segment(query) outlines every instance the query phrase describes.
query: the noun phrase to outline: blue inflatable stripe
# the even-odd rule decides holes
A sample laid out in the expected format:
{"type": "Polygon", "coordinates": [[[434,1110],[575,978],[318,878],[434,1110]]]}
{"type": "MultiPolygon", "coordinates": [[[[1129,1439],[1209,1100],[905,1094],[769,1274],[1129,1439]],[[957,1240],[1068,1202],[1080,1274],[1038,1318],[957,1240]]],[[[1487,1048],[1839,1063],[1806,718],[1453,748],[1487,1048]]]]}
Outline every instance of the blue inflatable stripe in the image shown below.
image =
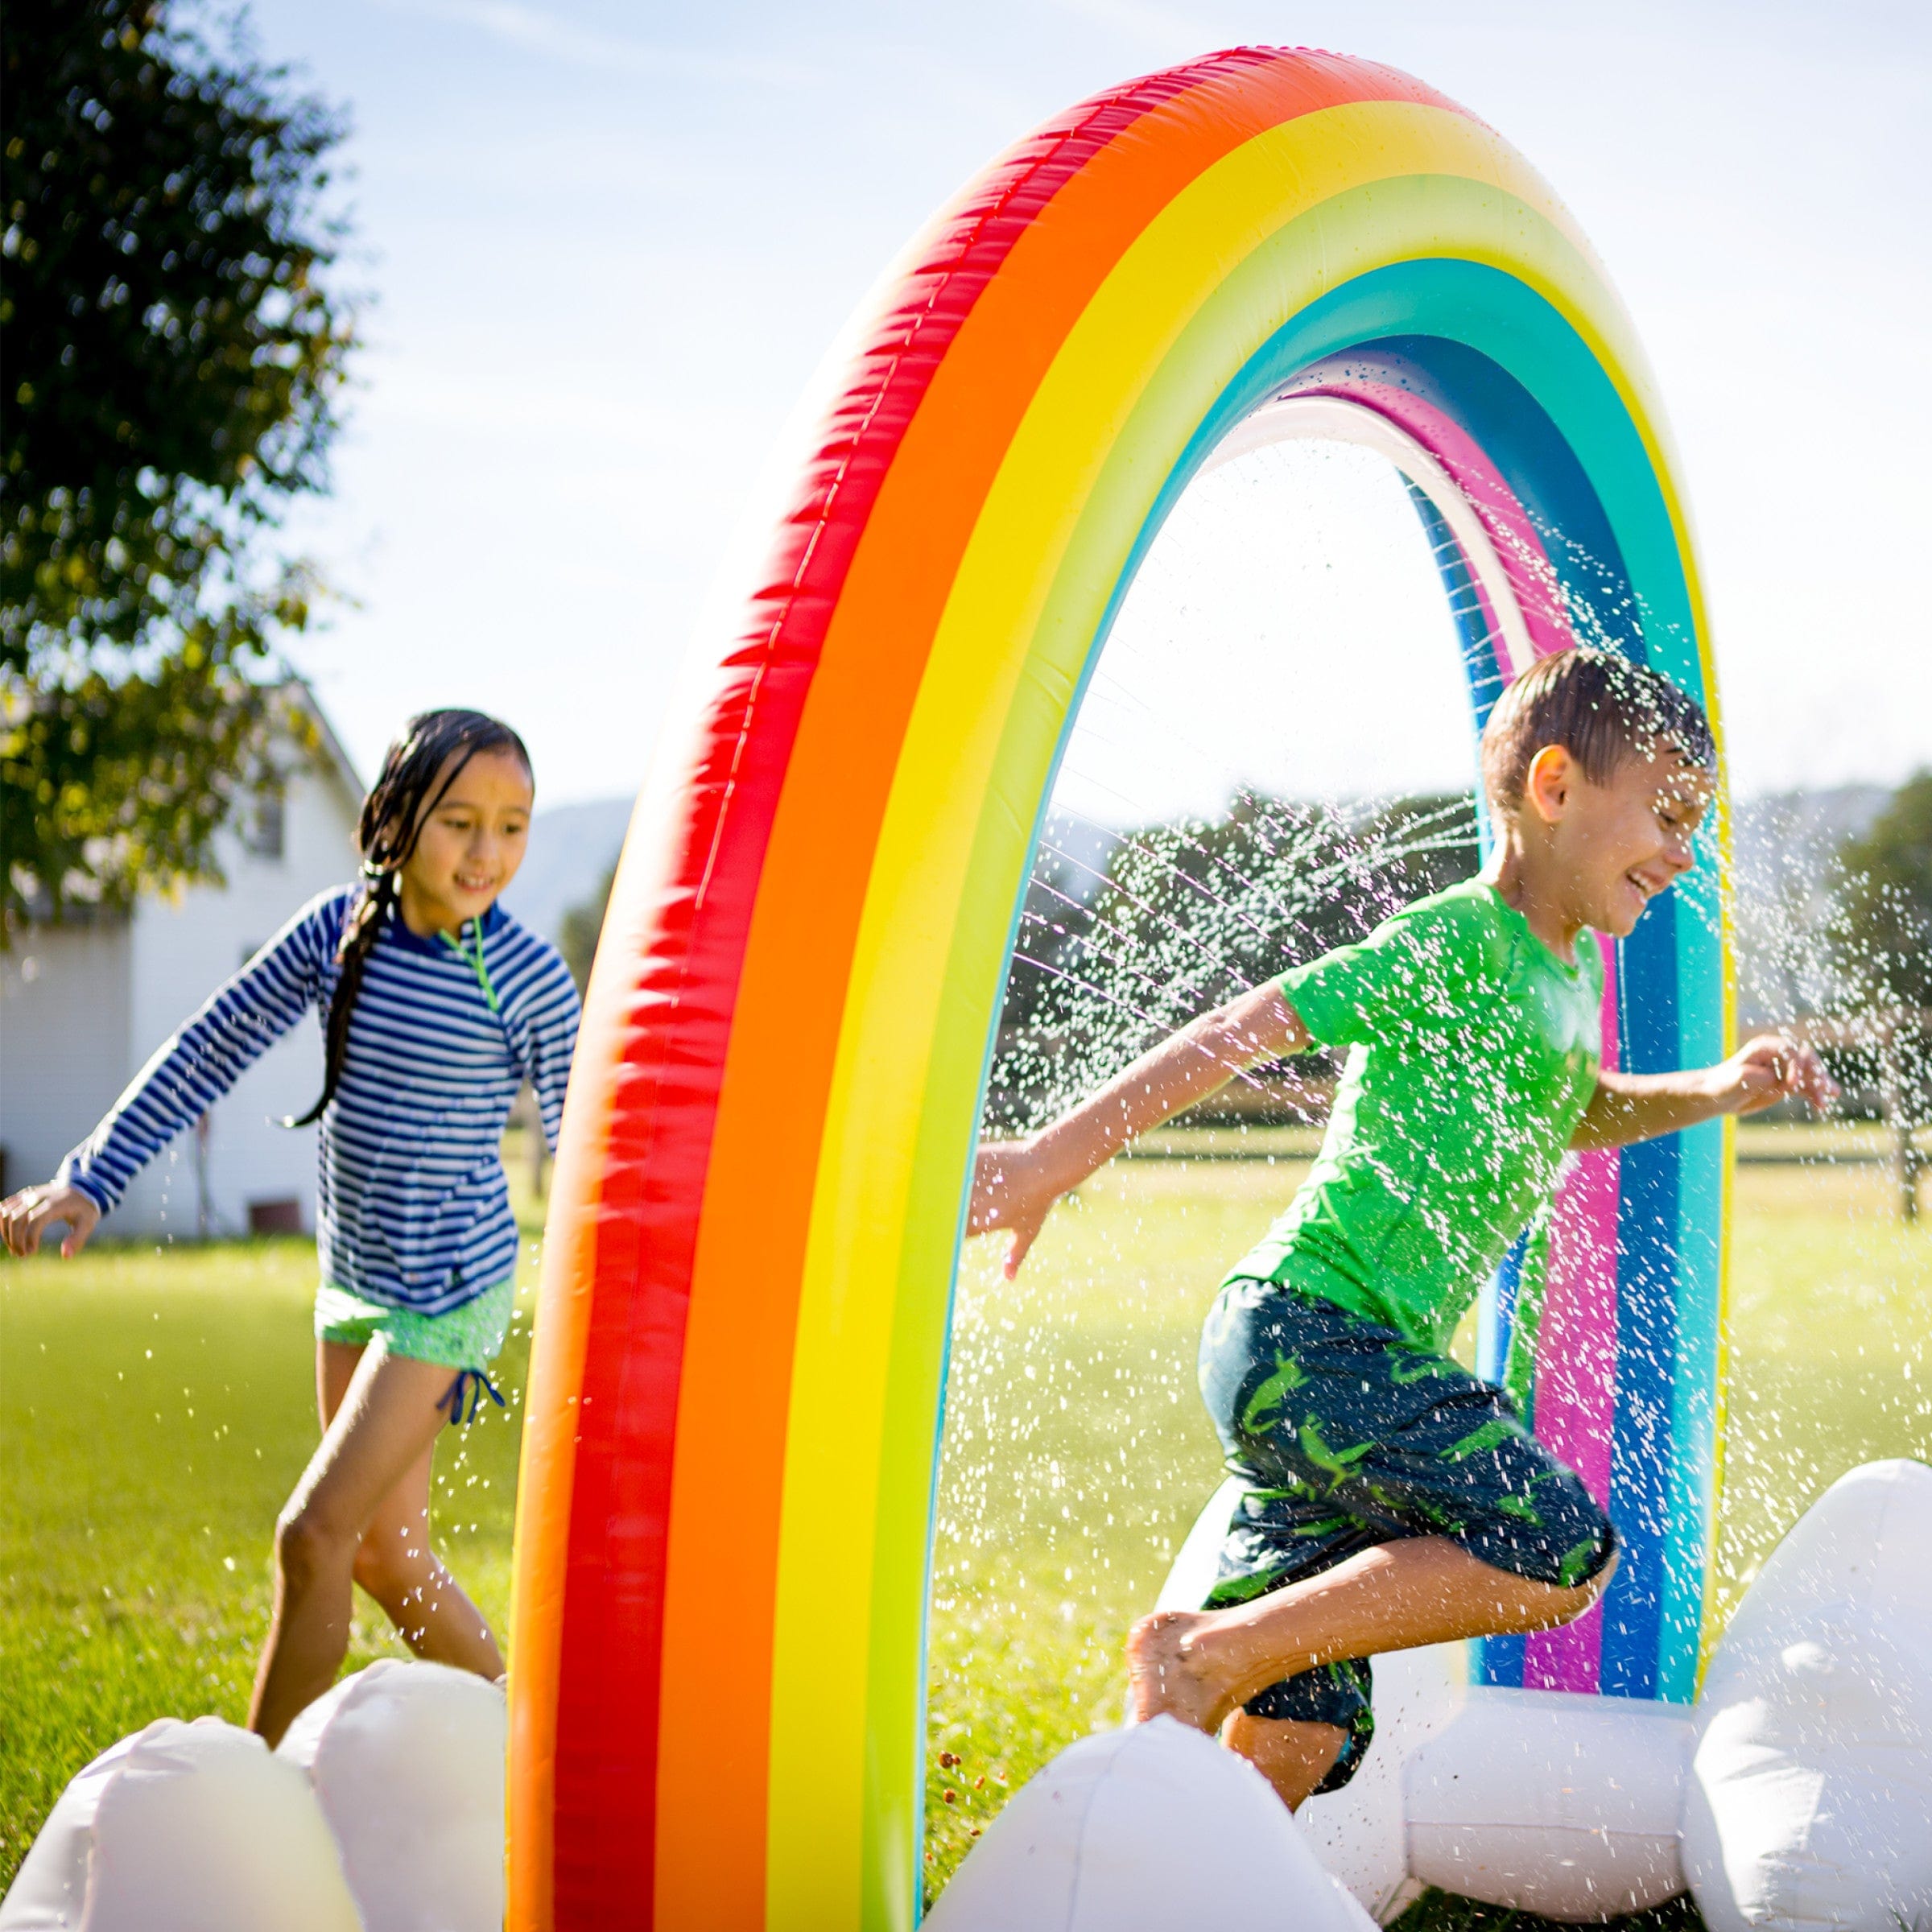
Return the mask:
{"type": "MultiPolygon", "coordinates": [[[[1082,677],[1090,676],[1134,575],[1174,504],[1208,456],[1236,422],[1271,398],[1341,372],[1408,385],[1462,424],[1523,505],[1542,535],[1579,634],[1659,667],[1703,695],[1695,623],[1675,526],[1629,411],[1587,346],[1543,299],[1501,271],[1449,260],[1399,263],[1350,281],[1301,313],[1258,349],[1214,403],[1154,502],[1125,564],[1082,677]]],[[[1721,1142],[1657,1143],[1624,1154],[1619,1226],[1620,1389],[1612,1458],[1610,1507],[1624,1539],[1624,1565],[1607,1598],[1601,1687],[1625,1695],[1686,1698],[1694,1682],[1709,1530],[1722,1174],[1721,1142]]],[[[1620,951],[1624,1064],[1642,1071],[1715,1058],[1723,1030],[1724,942],[1704,902],[1678,907],[1674,894],[1656,903],[1620,951]]],[[[1479,730],[1500,687],[1494,651],[1461,550],[1426,498],[1417,504],[1449,597],[1479,730]]],[[[1506,1364],[1516,1282],[1501,1276],[1486,1294],[1481,1369],[1498,1377],[1506,1364]]],[[[1521,1683],[1525,1645],[1518,1638],[1489,1640],[1476,1666],[1483,1682],[1521,1683]]]]}
{"type": "Polygon", "coordinates": [[[1521,1689],[1523,1686],[1526,1662],[1526,1639],[1523,1635],[1491,1637],[1480,1640],[1474,1681],[1484,1685],[1521,1689]]]}
{"type": "Polygon", "coordinates": [[[1513,1243],[1484,1296],[1484,1320],[1479,1331],[1477,1373],[1485,1381],[1501,1385],[1506,1373],[1510,1347],[1513,1336],[1517,1306],[1529,1239],[1527,1232],[1513,1243]]]}
{"type": "Polygon", "coordinates": [[[1317,361],[1297,378],[1297,388],[1349,379],[1374,381],[1408,390],[1460,423],[1480,448],[1525,510],[1549,556],[1579,639],[1645,661],[1645,643],[1629,573],[1603,503],[1567,442],[1530,392],[1491,357],[1459,341],[1405,335],[1388,337],[1317,361]]]}
{"type": "Polygon", "coordinates": [[[1496,640],[1488,619],[1476,577],[1450,525],[1426,493],[1410,478],[1403,480],[1427,536],[1456,629],[1470,691],[1476,729],[1479,737],[1506,681],[1496,640]]]}
{"type": "MultiPolygon", "coordinates": [[[[1662,1692],[1664,1603],[1671,1539],[1685,1527],[1672,1524],[1667,1468],[1675,1452],[1676,1389],[1679,1359],[1677,1298],[1681,1243],[1680,1149],[1673,1137],[1626,1148],[1622,1156],[1618,1230],[1618,1385],[1612,1447],[1610,1509],[1624,1545],[1622,1563],[1605,1599],[1601,1687],[1608,1694],[1653,1698],[1662,1692]]],[[[1674,894],[1666,894],[1653,903],[1619,950],[1619,1030],[1624,1069],[1639,1073],[1669,1070],[1680,1064],[1674,894]]]]}

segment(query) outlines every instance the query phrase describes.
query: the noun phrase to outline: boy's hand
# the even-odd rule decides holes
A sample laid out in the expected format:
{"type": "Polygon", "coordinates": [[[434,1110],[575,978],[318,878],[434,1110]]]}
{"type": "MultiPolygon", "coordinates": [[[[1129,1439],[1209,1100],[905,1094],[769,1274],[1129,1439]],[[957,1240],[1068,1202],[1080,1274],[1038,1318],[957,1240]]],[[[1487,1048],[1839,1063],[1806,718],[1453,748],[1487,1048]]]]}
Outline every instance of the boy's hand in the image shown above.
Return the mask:
{"type": "Polygon", "coordinates": [[[1009,1229],[1013,1237],[1003,1264],[1004,1278],[1013,1280],[1023,1259],[1037,1237],[1059,1192],[1046,1178],[1042,1161],[1030,1141],[998,1141],[983,1144],[978,1150],[968,1226],[968,1235],[1009,1229]]]}
{"type": "Polygon", "coordinates": [[[100,1208],[80,1189],[52,1183],[22,1190],[0,1203],[0,1233],[8,1250],[17,1257],[26,1257],[36,1253],[43,1232],[54,1223],[64,1223],[68,1231],[60,1249],[64,1258],[70,1258],[81,1250],[101,1218],[100,1208]]]}
{"type": "Polygon", "coordinates": [[[1721,1113],[1740,1117],[1752,1113],[1794,1095],[1822,1113],[1839,1093],[1813,1047],[1781,1034],[1766,1034],[1752,1038],[1728,1059],[1712,1069],[1714,1096],[1721,1113]]]}

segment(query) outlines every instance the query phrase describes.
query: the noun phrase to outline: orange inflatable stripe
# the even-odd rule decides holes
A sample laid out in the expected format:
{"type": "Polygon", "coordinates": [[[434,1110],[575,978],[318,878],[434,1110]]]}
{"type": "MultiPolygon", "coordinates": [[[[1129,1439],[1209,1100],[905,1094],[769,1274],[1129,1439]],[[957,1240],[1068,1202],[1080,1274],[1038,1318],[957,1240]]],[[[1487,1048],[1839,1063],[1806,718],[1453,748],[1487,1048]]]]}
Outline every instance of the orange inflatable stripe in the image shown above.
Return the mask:
{"type": "MultiPolygon", "coordinates": [[[[705,1777],[667,1782],[658,1798],[658,1920],[680,1925],[702,1905],[711,1924],[760,1923],[765,1875],[744,1853],[751,1819],[763,1816],[772,1770],[762,1753],[786,1404],[749,1393],[788,1384],[796,1290],[811,1205],[816,1141],[841,1018],[853,935],[871,870],[873,847],[930,639],[980,506],[1013,431],[1064,336],[1126,247],[1176,192],[1245,139],[1290,115],[1361,97],[1360,85],[1316,86],[1298,67],[1243,96],[1249,114],[1191,114],[1187,93],[1156,109],[1159,138],[1117,138],[1072,178],[1022,237],[960,329],[894,456],[841,591],[786,776],[745,956],[705,1198],[686,1342],[667,1573],[661,1761],[705,1765],[705,1777]]],[[[827,1641],[864,1642],[857,1602],[828,1609],[827,1641]]]]}
{"type": "MultiPolygon", "coordinates": [[[[767,1922],[766,1816],[790,1788],[811,1802],[811,1766],[773,1764],[770,1731],[775,1608],[799,1302],[824,1127],[875,848],[935,633],[985,500],[1043,378],[1096,292],[1152,221],[1204,171],[1267,130],[1321,109],[1383,100],[1461,112],[1404,75],[1328,56],[1248,49],[1122,88],[1022,146],[950,214],[871,330],[749,611],[654,771],[622,867],[591,997],[555,1182],[520,1496],[513,1707],[510,1926],[756,1926],[767,1922]]],[[[852,1603],[824,1606],[825,1641],[865,1653],[871,1579],[855,1578],[852,1603]]]]}

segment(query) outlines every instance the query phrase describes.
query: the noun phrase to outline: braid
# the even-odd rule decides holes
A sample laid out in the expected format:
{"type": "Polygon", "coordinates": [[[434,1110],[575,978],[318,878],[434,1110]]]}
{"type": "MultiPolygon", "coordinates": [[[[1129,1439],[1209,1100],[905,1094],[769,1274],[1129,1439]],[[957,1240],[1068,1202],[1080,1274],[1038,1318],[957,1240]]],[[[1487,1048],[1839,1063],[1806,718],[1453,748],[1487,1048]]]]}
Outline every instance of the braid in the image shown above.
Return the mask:
{"type": "Polygon", "coordinates": [[[288,1127],[307,1125],[320,1117],[337,1092],[345,1062],[351,1018],[365,975],[368,959],[400,898],[400,873],[415,849],[422,826],[472,758],[485,751],[511,750],[529,770],[530,761],[522,740],[512,729],[481,712],[444,708],[413,716],[389,749],[380,774],[363,803],[357,835],[362,855],[360,890],[349,912],[335,955],[340,972],[326,1017],[324,1078],[321,1095],[305,1115],[283,1121],[288,1127]]]}

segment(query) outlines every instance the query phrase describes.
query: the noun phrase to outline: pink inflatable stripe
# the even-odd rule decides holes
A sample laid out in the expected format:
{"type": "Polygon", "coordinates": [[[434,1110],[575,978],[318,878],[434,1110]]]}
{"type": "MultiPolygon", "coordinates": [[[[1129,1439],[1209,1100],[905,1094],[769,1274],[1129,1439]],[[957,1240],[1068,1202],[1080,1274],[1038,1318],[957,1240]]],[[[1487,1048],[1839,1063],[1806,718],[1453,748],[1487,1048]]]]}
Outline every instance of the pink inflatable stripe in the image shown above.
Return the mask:
{"type": "MultiPolygon", "coordinates": [[[[1582,1477],[1593,1497],[1608,1509],[1615,1418],[1617,1348],[1617,1236],[1621,1158],[1616,1150],[1581,1154],[1558,1191],[1553,1225],[1534,1406],[1534,1426],[1538,1438],[1582,1477]]],[[[1594,1692],[1600,1688],[1602,1621],[1600,1606],[1573,1624],[1526,1638],[1523,1684],[1528,1688],[1594,1692]]],[[[1604,944],[1601,1065],[1611,1070],[1619,1065],[1616,948],[1604,944]]]]}
{"type": "MultiPolygon", "coordinates": [[[[1555,570],[1521,502],[1480,448],[1459,424],[1421,396],[1393,385],[1358,378],[1327,382],[1298,393],[1335,395],[1377,411],[1403,429],[1440,463],[1473,508],[1492,543],[1522,613],[1534,649],[1540,658],[1577,642],[1563,603],[1555,570]]],[[[1521,668],[1504,662],[1502,634],[1480,584],[1478,588],[1505,681],[1521,668]]]]}
{"type": "MultiPolygon", "coordinates": [[[[1617,1230],[1620,1183],[1620,1156],[1606,1151],[1581,1155],[1559,1190],[1554,1221],[1542,1321],[1534,1422],[1538,1438],[1581,1476],[1596,1501],[1608,1508],[1616,1402],[1617,1230]]],[[[1479,445],[1455,422],[1421,396],[1395,385],[1359,378],[1325,382],[1306,392],[1333,394],[1375,411],[1402,428],[1440,463],[1481,521],[1519,606],[1533,649],[1539,658],[1577,643],[1547,552],[1519,499],[1479,445]]],[[[1593,1692],[1600,1689],[1603,1623],[1600,1608],[1575,1623],[1526,1638],[1523,1682],[1526,1687],[1593,1692]]],[[[1605,947],[1601,1063],[1617,1065],[1617,995],[1614,947],[1605,947]]],[[[1479,577],[1475,586],[1504,683],[1521,667],[1509,662],[1505,635],[1479,577]]]]}

